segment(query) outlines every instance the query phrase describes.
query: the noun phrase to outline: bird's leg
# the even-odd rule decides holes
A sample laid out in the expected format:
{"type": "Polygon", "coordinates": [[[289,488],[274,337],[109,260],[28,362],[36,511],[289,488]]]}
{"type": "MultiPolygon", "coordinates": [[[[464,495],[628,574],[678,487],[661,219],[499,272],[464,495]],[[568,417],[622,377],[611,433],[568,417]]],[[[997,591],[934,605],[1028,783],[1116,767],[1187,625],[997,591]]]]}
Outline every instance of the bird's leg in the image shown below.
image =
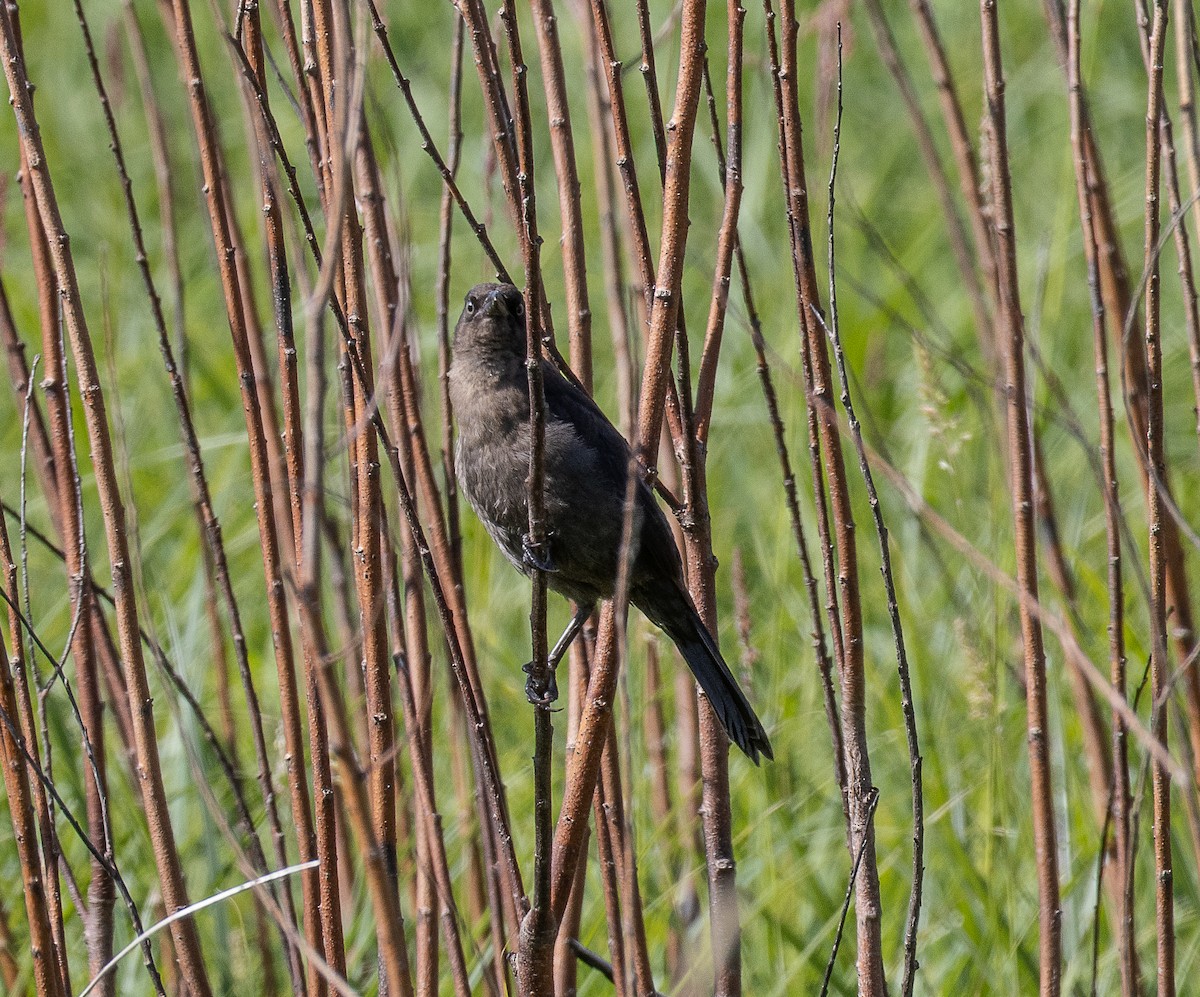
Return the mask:
{"type": "Polygon", "coordinates": [[[526,684],[526,694],[530,703],[539,706],[547,706],[558,699],[558,691],[556,681],[556,668],[569,647],[578,635],[593,611],[594,604],[578,604],[574,614],[563,633],[549,653],[547,664],[547,677],[544,683],[538,681],[533,674],[533,661],[524,665],[523,670],[530,676],[526,684]]]}
{"type": "Polygon", "coordinates": [[[545,573],[552,573],[558,570],[549,549],[550,543],[553,533],[548,533],[544,541],[538,545],[533,544],[528,534],[522,534],[522,561],[527,568],[536,569],[545,573]]]}

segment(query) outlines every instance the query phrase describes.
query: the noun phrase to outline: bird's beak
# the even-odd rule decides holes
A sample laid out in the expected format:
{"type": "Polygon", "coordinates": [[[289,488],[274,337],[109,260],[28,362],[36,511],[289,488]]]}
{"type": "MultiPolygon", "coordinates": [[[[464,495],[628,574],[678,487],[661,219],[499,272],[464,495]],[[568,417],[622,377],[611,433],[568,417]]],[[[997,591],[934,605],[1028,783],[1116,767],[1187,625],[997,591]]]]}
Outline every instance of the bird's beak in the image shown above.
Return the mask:
{"type": "Polygon", "coordinates": [[[490,292],[485,299],[481,311],[484,316],[490,318],[497,318],[508,314],[508,308],[501,288],[497,288],[490,292]]]}

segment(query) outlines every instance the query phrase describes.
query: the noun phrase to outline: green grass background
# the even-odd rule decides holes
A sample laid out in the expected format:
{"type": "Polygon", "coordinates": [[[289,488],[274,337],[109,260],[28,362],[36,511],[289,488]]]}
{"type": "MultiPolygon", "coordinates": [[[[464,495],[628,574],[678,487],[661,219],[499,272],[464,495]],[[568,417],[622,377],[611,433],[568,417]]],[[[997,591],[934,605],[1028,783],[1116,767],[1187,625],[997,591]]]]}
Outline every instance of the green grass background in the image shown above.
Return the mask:
{"type": "MultiPolygon", "coordinates": [[[[925,768],[927,877],[918,946],[917,993],[1026,994],[1036,990],[1037,910],[1018,629],[1012,600],[950,550],[928,538],[892,489],[881,484],[908,647],[925,768]]],[[[740,297],[735,291],[718,381],[708,468],[724,646],[736,655],[730,565],[735,547],[745,558],[757,663],[751,696],[771,731],[778,761],[758,770],[737,755],[730,760],[747,994],[815,993],[829,953],[850,866],[809,634],[810,620],[740,297]]],[[[949,357],[980,367],[969,308],[903,108],[857,4],[846,22],[845,101],[837,225],[842,332],[865,430],[934,506],[1004,569],[1013,569],[1010,516],[998,435],[984,391],[950,367],[949,357]],[[857,229],[859,211],[878,229],[929,302],[924,310],[857,229]]],[[[146,588],[145,619],[205,705],[216,708],[200,555],[174,415],[79,34],[68,4],[22,5],[40,119],[97,349],[116,366],[106,399],[123,414],[146,588]]],[[[1001,9],[1021,286],[1029,334],[1067,387],[1093,444],[1097,435],[1087,294],[1070,153],[1065,86],[1038,5],[1007,3],[1001,9]]],[[[271,735],[279,716],[242,416],[184,92],[154,4],[139,2],[175,163],[194,407],[271,735]]],[[[797,376],[797,326],[761,8],[747,5],[744,194],[740,228],[774,366],[811,540],[815,538],[797,376]]],[[[898,984],[912,856],[909,781],[895,663],[871,520],[854,471],[867,657],[867,699],[888,977],[898,984]]],[[[467,589],[522,861],[532,850],[531,720],[518,665],[528,657],[528,591],[466,512],[467,589]]],[[[1131,5],[1109,1],[1085,4],[1084,69],[1132,274],[1140,273],[1145,89],[1131,5]]],[[[1098,842],[1079,731],[1057,643],[1048,640],[1051,740],[1061,879],[1066,992],[1088,991],[1098,842]]],[[[427,413],[436,412],[434,299],[439,181],[371,37],[367,113],[382,156],[390,206],[411,239],[414,319],[427,377],[427,413]]],[[[1106,666],[1103,509],[1084,452],[1064,428],[1041,376],[1033,375],[1037,422],[1084,615],[1084,649],[1106,666]]],[[[228,887],[242,878],[193,785],[183,744],[199,744],[195,723],[168,710],[169,690],[153,675],[164,770],[192,898],[228,887]]],[[[267,319],[254,175],[231,63],[207,4],[194,3],[204,66],[256,275],[260,314],[267,319]]],[[[646,623],[636,621],[632,663],[634,823],[650,941],[657,962],[667,928],[675,841],[651,820],[640,729],[646,623]]],[[[114,0],[86,0],[94,32],[119,57],[106,68],[160,287],[167,288],[144,119],[114,0]]],[[[392,40],[436,137],[443,142],[453,9],[450,4],[387,3],[392,40]]],[[[1187,516],[1197,508],[1197,443],[1174,253],[1164,255],[1167,429],[1177,500],[1187,516]]],[[[587,218],[598,398],[615,411],[578,31],[565,2],[560,16],[587,218]]],[[[722,201],[705,117],[697,131],[685,289],[692,329],[703,324],[722,201]]],[[[36,351],[36,303],[18,190],[15,125],[0,114],[0,169],[10,177],[4,211],[3,277],[21,330],[36,351]]],[[[514,273],[520,260],[497,181],[486,174],[488,139],[472,64],[465,64],[462,188],[478,211],[496,215],[491,234],[514,273]]],[[[251,905],[245,899],[199,915],[200,932],[218,990],[247,993],[257,977],[251,905]]],[[[800,83],[814,234],[823,260],[829,136],[816,130],[817,39],[802,31],[800,83]]],[[[156,880],[147,836],[131,805],[126,773],[112,765],[117,858],[146,917],[156,880]]],[[[545,280],[561,327],[564,313],[557,210],[539,75],[532,74],[545,280]]],[[[979,15],[972,4],[936,3],[970,124],[980,120],[979,15]]],[[[1197,873],[1178,804],[1174,829],[1179,992],[1198,966],[1197,873]]],[[[29,550],[35,623],[53,648],[64,640],[69,614],[62,570],[35,545],[29,550]]],[[[625,80],[650,231],[656,234],[658,185],[642,83],[634,71],[625,80]]],[[[63,795],[83,810],[76,734],[60,690],[48,708],[63,795]]],[[[1138,940],[1146,980],[1154,978],[1150,815],[1143,807],[1138,871],[1138,940]]],[[[0,392],[0,496],[18,501],[20,412],[6,389],[0,392]]],[[[370,906],[360,891],[347,924],[353,983],[372,986],[370,906]]],[[[941,143],[936,103],[905,4],[886,4],[941,143]]],[[[455,229],[452,302],[489,273],[484,256],[460,220],[455,229]]],[[[1146,605],[1130,583],[1127,638],[1132,681],[1139,680],[1148,652],[1146,605]]],[[[1124,425],[1118,426],[1123,505],[1141,545],[1143,504],[1124,425]]],[[[101,579],[108,573],[93,481],[86,465],[82,480],[92,563],[101,579]]],[[[298,124],[275,89],[272,100],[313,205],[298,124]]],[[[724,7],[711,3],[707,28],[715,81],[724,83],[724,7]]],[[[1102,916],[1098,992],[1117,987],[1115,946],[1102,916]]],[[[603,906],[591,888],[581,939],[606,950],[603,906]]],[[[638,46],[631,11],[616,3],[618,50],[632,61],[638,46]]],[[[852,930],[839,957],[831,992],[854,993],[852,930]]],[[[657,50],[665,102],[670,108],[678,44],[669,39],[657,50]]],[[[344,458],[329,460],[330,508],[346,518],[344,458]]],[[[19,881],[10,827],[0,821],[0,881],[19,881]]],[[[145,975],[132,958],[121,973],[121,992],[144,992],[145,975]]],[[[69,924],[77,983],[86,963],[77,919],[69,924]]],[[[446,722],[443,658],[437,656],[436,724],[446,722]]],[[[42,496],[30,482],[29,519],[47,525],[42,496]]],[[[606,994],[609,984],[581,969],[582,993],[606,994]]],[[[86,870],[83,847],[62,831],[72,865],[86,870]]],[[[218,799],[229,798],[215,765],[200,752],[218,799]]],[[[6,899],[20,940],[23,911],[15,888],[6,899]]],[[[454,811],[447,768],[439,787],[445,813],[454,811]]],[[[117,942],[130,937],[126,914],[117,909],[117,942]]],[[[553,599],[551,629],[565,621],[565,604],[553,599]]],[[[454,821],[447,820],[453,862],[460,868],[454,821]]],[[[527,58],[536,63],[532,25],[525,23],[527,58]]],[[[656,24],[671,4],[653,3],[656,24]]]]}

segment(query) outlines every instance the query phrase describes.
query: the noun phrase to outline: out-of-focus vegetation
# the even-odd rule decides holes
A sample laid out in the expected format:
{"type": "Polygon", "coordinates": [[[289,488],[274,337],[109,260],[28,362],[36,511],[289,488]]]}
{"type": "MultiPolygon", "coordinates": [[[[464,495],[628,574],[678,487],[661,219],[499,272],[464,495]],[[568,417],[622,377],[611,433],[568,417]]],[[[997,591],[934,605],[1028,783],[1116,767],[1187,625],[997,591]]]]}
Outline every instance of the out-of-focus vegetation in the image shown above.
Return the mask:
{"type": "MultiPolygon", "coordinates": [[[[827,2],[807,11],[800,42],[807,165],[821,274],[832,117],[833,23],[843,16],[845,87],[837,218],[840,317],[856,403],[868,439],[940,513],[1006,572],[1015,570],[1002,436],[969,306],[905,112],[858,5],[827,2]]],[[[777,761],[758,770],[737,754],[730,761],[746,994],[815,993],[832,945],[850,866],[799,566],[741,300],[734,290],[716,395],[708,468],[723,646],[738,670],[731,564],[740,550],[750,595],[752,698],[772,735],[777,761]]],[[[910,657],[924,764],[927,862],[916,993],[1033,993],[1037,974],[1037,905],[1019,628],[1014,600],[923,525],[890,485],[880,483],[910,657]]],[[[78,28],[68,4],[22,4],[25,47],[45,141],[98,350],[116,376],[105,384],[109,408],[122,416],[144,588],[143,619],[207,709],[216,705],[200,550],[175,417],[78,28]]],[[[1103,669],[1107,660],[1104,516],[1087,451],[1098,442],[1088,292],[1068,131],[1067,88],[1037,4],[1002,6],[1013,190],[1032,383],[1032,410],[1078,595],[1080,643],[1103,669]],[[1041,367],[1060,379],[1086,431],[1075,440],[1041,367]]],[[[155,4],[138,2],[173,157],[192,400],[276,760],[278,707],[242,412],[185,92],[155,4]]],[[[746,20],[744,195],[740,227],[809,525],[813,520],[795,302],[761,8],[751,3],[746,20]]],[[[910,782],[892,640],[869,509],[854,473],[866,626],[867,687],[886,967],[898,980],[911,868],[910,782]]],[[[466,587],[522,864],[532,855],[532,718],[519,665],[528,658],[528,589],[464,510],[466,587]]],[[[427,426],[437,426],[435,298],[440,183],[368,30],[366,114],[382,164],[389,210],[410,250],[411,318],[425,379],[427,426]]],[[[1086,3],[1083,66],[1131,271],[1140,274],[1144,173],[1145,82],[1132,4],[1086,3]]],[[[1090,795],[1080,729],[1059,645],[1048,637],[1051,738],[1061,880],[1065,991],[1086,992],[1090,982],[1101,832],[1090,795]]],[[[229,797],[190,715],[152,672],[159,745],[178,843],[193,900],[243,879],[196,788],[186,755],[195,752],[221,806],[229,797]]],[[[628,679],[632,814],[651,955],[662,958],[679,858],[697,853],[650,815],[642,718],[646,643],[659,637],[632,613],[628,679]]],[[[232,16],[221,2],[193,4],[205,72],[255,275],[264,275],[260,202],[235,68],[214,18],[232,16]]],[[[116,0],[87,0],[157,275],[166,276],[145,117],[116,0]]],[[[1168,247],[1163,264],[1166,427],[1173,490],[1186,520],[1195,523],[1200,463],[1175,253],[1168,247]]],[[[444,141],[453,6],[390,2],[382,14],[433,134],[444,141]]],[[[684,291],[694,335],[706,316],[722,193],[704,109],[697,128],[684,291]]],[[[511,272],[520,274],[520,253],[491,161],[491,143],[469,55],[464,70],[462,189],[485,220],[511,272]]],[[[14,119],[0,114],[5,185],[2,274],[19,330],[37,353],[37,306],[20,196],[14,119]]],[[[252,902],[246,896],[196,916],[217,990],[252,993],[258,977],[252,902]]],[[[110,750],[116,858],[147,921],[155,918],[156,876],[146,833],[115,739],[110,750]]],[[[565,314],[553,172],[531,24],[527,27],[545,281],[557,318],[565,314]]],[[[1199,880],[1181,801],[1174,817],[1178,979],[1195,977],[1200,946],[1199,880]]],[[[651,236],[657,235],[659,191],[633,18],[616,21],[651,236]]],[[[580,140],[599,402],[615,413],[590,146],[580,140]]],[[[937,10],[971,125],[981,116],[979,14],[971,4],[940,3],[937,10]]],[[[30,540],[28,592],[36,628],[51,649],[61,650],[71,620],[62,565],[30,540]]],[[[445,650],[435,641],[435,756],[453,874],[464,869],[448,771],[445,650]]],[[[45,703],[60,793],[82,811],[78,734],[59,687],[45,703]]],[[[1153,873],[1148,792],[1141,800],[1137,873],[1138,941],[1146,979],[1154,978],[1153,873]]],[[[374,984],[374,919],[363,887],[344,897],[351,983],[374,984]]],[[[21,500],[21,406],[7,386],[0,393],[0,496],[12,506],[21,500]]],[[[1123,507],[1140,551],[1145,549],[1144,499],[1118,397],[1118,453],[1123,507]]],[[[1126,632],[1132,695],[1150,654],[1146,600],[1128,571],[1126,632]]],[[[493,273],[471,233],[456,219],[450,302],[493,273]]],[[[561,3],[560,26],[577,135],[586,135],[582,59],[572,4],[561,3]]],[[[890,4],[893,25],[941,143],[935,96],[906,5],[890,4]]],[[[337,414],[330,408],[327,504],[334,518],[346,520],[349,488],[337,414]]],[[[100,579],[109,577],[80,414],[77,421],[90,558],[100,579]]],[[[272,103],[310,204],[317,204],[297,118],[274,82],[272,103]]],[[[580,940],[601,952],[608,943],[599,887],[589,888],[580,940]]],[[[1108,916],[1101,913],[1097,992],[1115,992],[1118,971],[1108,916]]],[[[724,81],[724,8],[712,3],[707,20],[713,79],[724,81]]],[[[668,111],[678,56],[678,31],[665,33],[656,53],[668,111]]],[[[19,965],[26,967],[24,911],[15,888],[3,897],[19,965]]],[[[840,954],[831,992],[854,993],[852,930],[840,954]]],[[[0,821],[0,880],[20,880],[10,828],[0,821]]],[[[119,974],[118,993],[147,992],[145,973],[132,956],[119,974]]],[[[87,853],[66,827],[59,829],[68,863],[86,877],[87,853]]],[[[46,503],[30,478],[29,523],[47,529],[46,503]]],[[[606,994],[611,984],[581,968],[581,993],[606,994]]],[[[83,940],[69,905],[68,938],[84,967],[83,940]]],[[[1144,750],[1132,742],[1134,790],[1141,791],[1144,750]]],[[[551,631],[567,621],[566,603],[551,597],[551,631]]],[[[119,904],[115,918],[118,946],[132,935],[119,904]]],[[[254,288],[264,322],[270,301],[265,281],[254,288]]],[[[704,918],[692,928],[698,952],[708,941],[704,918]]],[[[652,3],[655,24],[671,16],[671,3],[652,3]]],[[[1062,600],[1048,582],[1042,598],[1057,611],[1062,600]]],[[[285,70],[273,28],[267,42],[285,70]]],[[[1174,108],[1174,64],[1166,88],[1174,108]]]]}

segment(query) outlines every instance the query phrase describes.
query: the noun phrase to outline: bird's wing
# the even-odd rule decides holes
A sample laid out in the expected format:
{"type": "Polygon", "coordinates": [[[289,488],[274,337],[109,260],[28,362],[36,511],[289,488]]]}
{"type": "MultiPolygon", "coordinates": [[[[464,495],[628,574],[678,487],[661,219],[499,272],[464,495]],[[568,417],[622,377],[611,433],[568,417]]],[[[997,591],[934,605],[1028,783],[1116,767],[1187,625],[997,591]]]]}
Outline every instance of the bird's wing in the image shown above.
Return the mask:
{"type": "Polygon", "coordinates": [[[626,480],[631,452],[627,441],[612,424],[599,406],[591,397],[571,383],[548,361],[542,360],[545,403],[548,413],[548,422],[558,422],[570,426],[578,442],[593,453],[595,471],[603,476],[605,485],[622,489],[626,480]]]}
{"type": "MultiPolygon", "coordinates": [[[[627,442],[592,398],[565,379],[549,362],[543,360],[543,380],[547,408],[553,417],[571,425],[577,437],[594,455],[596,470],[605,478],[604,485],[623,497],[631,458],[631,450],[627,442]]],[[[652,574],[659,575],[664,571],[677,579],[682,579],[682,564],[668,520],[656,502],[650,489],[639,477],[636,487],[636,496],[642,524],[637,560],[655,569],[652,574]]]]}

